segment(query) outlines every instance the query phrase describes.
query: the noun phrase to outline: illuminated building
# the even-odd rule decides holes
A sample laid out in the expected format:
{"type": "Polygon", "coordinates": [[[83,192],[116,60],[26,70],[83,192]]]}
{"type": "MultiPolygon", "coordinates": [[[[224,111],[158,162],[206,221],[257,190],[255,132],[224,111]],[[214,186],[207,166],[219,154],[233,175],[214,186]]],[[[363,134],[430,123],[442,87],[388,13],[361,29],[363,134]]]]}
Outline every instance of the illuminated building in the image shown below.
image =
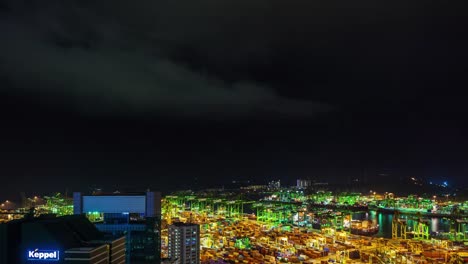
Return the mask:
{"type": "Polygon", "coordinates": [[[269,187],[266,185],[249,185],[251,186],[240,187],[241,190],[250,190],[254,191],[261,190],[265,190],[269,187]]]}
{"type": "Polygon", "coordinates": [[[169,257],[179,264],[200,264],[200,227],[198,224],[182,223],[175,223],[169,226],[168,235],[169,240],[168,245],[169,257]]]}
{"type": "Polygon", "coordinates": [[[280,180],[276,181],[272,181],[268,183],[268,188],[273,189],[277,189],[281,188],[281,184],[280,180]]]}
{"type": "Polygon", "coordinates": [[[74,193],[74,214],[84,214],[91,220],[100,231],[117,235],[125,235],[127,242],[127,263],[159,263],[161,251],[160,239],[161,207],[161,197],[160,193],[154,192],[143,192],[141,193],[126,193],[87,195],[83,195],[80,193],[74,193]]]}
{"type": "Polygon", "coordinates": [[[85,263],[92,264],[103,263],[121,264],[125,263],[126,254],[125,247],[126,242],[124,236],[116,237],[104,234],[97,229],[86,217],[78,215],[70,215],[72,216],[55,217],[45,216],[37,218],[25,218],[11,221],[5,224],[0,225],[0,264],[53,263],[85,263]]]}
{"type": "Polygon", "coordinates": [[[299,179],[295,182],[297,183],[296,186],[299,189],[305,189],[309,188],[312,184],[311,180],[299,179]]]}

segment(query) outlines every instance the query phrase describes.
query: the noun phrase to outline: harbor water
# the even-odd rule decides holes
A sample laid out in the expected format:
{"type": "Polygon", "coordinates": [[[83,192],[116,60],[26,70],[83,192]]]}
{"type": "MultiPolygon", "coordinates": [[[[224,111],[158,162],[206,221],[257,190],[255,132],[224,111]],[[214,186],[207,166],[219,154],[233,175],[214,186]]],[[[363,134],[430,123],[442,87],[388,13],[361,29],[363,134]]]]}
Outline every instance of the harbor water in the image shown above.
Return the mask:
{"type": "MultiPolygon", "coordinates": [[[[389,213],[385,213],[374,211],[367,212],[352,213],[352,220],[370,220],[379,225],[379,231],[376,236],[380,237],[391,238],[392,234],[392,226],[393,214],[389,213]]],[[[443,218],[424,218],[423,221],[428,221],[429,227],[429,232],[433,233],[440,232],[450,232],[450,220],[443,218]]],[[[413,224],[417,221],[416,216],[405,215],[401,215],[400,218],[407,220],[408,231],[412,231],[413,224]]]]}

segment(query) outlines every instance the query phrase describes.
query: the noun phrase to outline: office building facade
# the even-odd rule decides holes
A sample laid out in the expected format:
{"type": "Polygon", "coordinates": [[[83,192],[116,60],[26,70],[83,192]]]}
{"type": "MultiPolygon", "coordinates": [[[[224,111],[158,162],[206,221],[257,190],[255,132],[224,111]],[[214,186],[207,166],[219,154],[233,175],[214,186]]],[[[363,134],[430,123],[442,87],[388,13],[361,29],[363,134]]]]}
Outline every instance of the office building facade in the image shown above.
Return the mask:
{"type": "Polygon", "coordinates": [[[27,218],[15,220],[0,225],[0,264],[26,264],[30,263],[39,264],[43,263],[72,264],[124,264],[126,259],[125,248],[125,237],[115,237],[103,234],[85,217],[79,215],[77,216],[51,217],[27,218]]]}
{"type": "Polygon", "coordinates": [[[157,192],[147,192],[143,193],[125,193],[90,195],[84,195],[81,193],[74,193],[74,214],[87,216],[90,221],[94,223],[97,229],[103,232],[115,235],[124,235],[127,241],[126,256],[127,256],[126,263],[160,263],[161,247],[160,243],[161,239],[160,235],[161,217],[161,195],[157,192]]]}
{"type": "Polygon", "coordinates": [[[200,264],[200,227],[198,224],[184,223],[175,223],[169,226],[168,231],[168,252],[169,258],[173,259],[175,263],[182,264],[200,264]]]}

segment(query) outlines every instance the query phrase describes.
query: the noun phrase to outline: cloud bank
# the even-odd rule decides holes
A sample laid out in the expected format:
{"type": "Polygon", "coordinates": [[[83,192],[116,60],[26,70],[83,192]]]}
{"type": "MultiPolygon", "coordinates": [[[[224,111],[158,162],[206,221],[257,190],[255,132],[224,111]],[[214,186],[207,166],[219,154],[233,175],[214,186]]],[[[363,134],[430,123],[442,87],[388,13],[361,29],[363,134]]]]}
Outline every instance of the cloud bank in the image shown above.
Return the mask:
{"type": "MultiPolygon", "coordinates": [[[[168,12],[184,17],[183,10],[179,10],[169,1],[142,1],[134,5],[127,1],[103,1],[98,4],[87,1],[23,1],[4,1],[1,11],[0,28],[3,39],[0,43],[0,66],[3,77],[14,83],[16,88],[25,91],[46,94],[84,113],[128,114],[143,113],[189,117],[237,118],[242,117],[308,117],[331,109],[328,105],[313,101],[289,98],[280,95],[268,85],[240,77],[233,80],[226,80],[202,68],[194,69],[189,62],[175,59],[173,55],[179,52],[183,53],[183,45],[198,45],[196,40],[205,26],[210,30],[205,34],[216,35],[216,30],[205,24],[198,25],[192,36],[175,22],[183,17],[167,17],[168,12]],[[164,6],[171,11],[163,10],[164,6]]],[[[245,66],[244,48],[241,48],[243,55],[237,54],[235,49],[225,49],[218,59],[224,59],[228,65],[234,65],[236,56],[240,56],[245,66]]],[[[261,49],[268,50],[264,43],[252,42],[252,49],[258,57],[261,49]]],[[[199,45],[214,45],[203,40],[199,45]]],[[[186,6],[190,10],[189,2],[185,2],[186,6]]]]}

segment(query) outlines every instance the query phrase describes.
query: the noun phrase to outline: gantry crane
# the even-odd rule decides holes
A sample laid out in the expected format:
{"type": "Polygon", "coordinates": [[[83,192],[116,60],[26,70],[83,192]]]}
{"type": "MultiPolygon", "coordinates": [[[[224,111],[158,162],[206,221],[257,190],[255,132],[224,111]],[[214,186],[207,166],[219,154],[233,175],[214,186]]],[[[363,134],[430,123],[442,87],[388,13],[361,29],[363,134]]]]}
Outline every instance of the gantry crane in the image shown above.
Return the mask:
{"type": "Polygon", "coordinates": [[[407,237],[406,233],[407,229],[407,224],[406,220],[402,219],[399,218],[399,211],[395,211],[395,214],[393,215],[392,226],[392,239],[406,239],[407,237]]]}

